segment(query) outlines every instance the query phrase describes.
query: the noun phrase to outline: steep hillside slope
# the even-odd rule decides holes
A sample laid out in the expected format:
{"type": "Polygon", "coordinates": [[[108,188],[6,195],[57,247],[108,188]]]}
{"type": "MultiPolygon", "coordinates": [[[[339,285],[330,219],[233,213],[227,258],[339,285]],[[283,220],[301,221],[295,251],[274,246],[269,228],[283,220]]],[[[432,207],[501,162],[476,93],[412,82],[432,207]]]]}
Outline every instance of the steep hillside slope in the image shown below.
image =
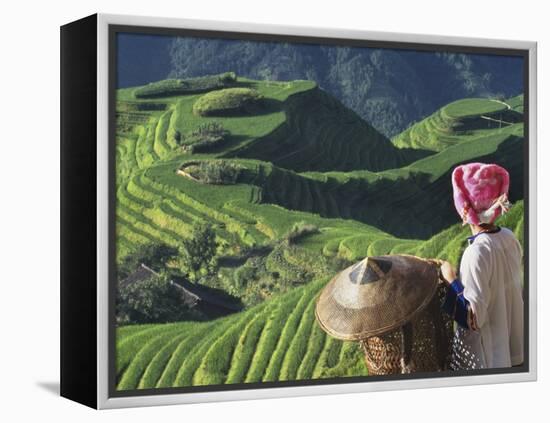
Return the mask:
{"type": "Polygon", "coordinates": [[[205,69],[219,73],[227,71],[228,63],[240,75],[259,80],[285,80],[308,79],[317,81],[321,87],[344,103],[386,136],[393,137],[408,127],[412,122],[420,120],[446,104],[458,99],[469,97],[487,97],[501,94],[507,97],[523,92],[522,58],[491,55],[446,53],[367,48],[348,48],[340,46],[207,39],[191,37],[175,38],[171,47],[171,77],[203,76],[205,69]]]}
{"type": "MultiPolygon", "coordinates": [[[[253,208],[253,214],[261,216],[266,209],[256,204],[274,204],[286,209],[313,213],[321,217],[351,219],[365,223],[397,236],[412,238],[426,238],[457,221],[451,200],[450,172],[456,164],[474,160],[499,163],[507,168],[512,175],[510,196],[513,201],[523,198],[523,124],[519,123],[470,131],[454,131],[443,136],[429,118],[418,124],[438,146],[432,154],[405,166],[380,172],[361,170],[342,172],[338,169],[364,169],[396,166],[414,158],[413,149],[397,149],[359,118],[310,82],[264,83],[240,79],[241,84],[254,88],[269,101],[266,110],[259,114],[225,117],[204,117],[193,115],[192,108],[199,95],[181,95],[145,101],[131,96],[134,89],[120,90],[117,148],[118,206],[119,230],[122,255],[134,244],[164,240],[173,243],[189,232],[190,226],[197,220],[216,222],[220,239],[228,241],[236,234],[245,245],[256,245],[273,237],[278,228],[268,229],[239,213],[227,212],[230,203],[253,208]],[[196,161],[227,157],[246,168],[235,186],[203,185],[175,174],[182,162],[192,157],[196,161]],[[208,154],[186,154],[175,140],[175,133],[186,134],[204,122],[220,122],[230,134],[226,142],[208,154]],[[298,173],[292,170],[314,168],[330,171],[298,173]],[[254,157],[265,161],[243,160],[242,157],[254,157]]],[[[479,116],[502,111],[503,104],[495,102],[469,100],[455,103],[437,113],[456,119],[485,120],[479,116]]],[[[513,104],[518,116],[522,98],[515,98],[513,104]]],[[[409,130],[399,138],[404,141],[412,139],[409,130]]]]}
{"type": "MultiPolygon", "coordinates": [[[[285,381],[367,375],[361,351],[357,343],[338,341],[326,335],[315,322],[314,313],[315,300],[320,290],[329,281],[330,276],[272,299],[249,310],[214,321],[203,323],[186,322],[170,324],[131,326],[120,328],[117,333],[117,386],[121,390],[244,383],[266,381],[285,381]]],[[[469,229],[457,224],[426,242],[412,241],[405,243],[389,238],[383,239],[369,247],[369,254],[407,253],[425,257],[436,257],[450,260],[456,265],[465,246],[469,229]]],[[[523,205],[520,201],[509,213],[500,219],[499,223],[514,230],[519,239],[523,239],[523,205]]],[[[351,238],[346,247],[352,249],[361,243],[361,239],[351,238]]],[[[315,244],[316,240],[310,239],[311,244],[315,244]]]]}
{"type": "Polygon", "coordinates": [[[494,133],[494,129],[506,128],[522,122],[523,120],[522,110],[517,107],[523,101],[519,97],[509,101],[517,108],[515,110],[507,101],[473,98],[456,101],[439,109],[435,113],[410,127],[392,140],[395,145],[402,148],[417,148],[426,150],[439,151],[463,141],[483,138],[494,133]]]}
{"type": "Polygon", "coordinates": [[[390,141],[352,111],[344,106],[337,100],[319,88],[315,88],[292,96],[282,106],[286,116],[285,122],[272,132],[241,149],[233,151],[225,157],[253,158],[271,162],[278,166],[299,172],[308,171],[348,171],[360,169],[375,171],[400,167],[426,156],[428,152],[395,148],[390,141]]]}
{"type": "Polygon", "coordinates": [[[391,142],[311,81],[273,82],[231,77],[232,95],[231,114],[217,107],[207,109],[215,117],[193,112],[195,104],[224,95],[225,85],[211,84],[216,75],[197,81],[170,81],[149,86],[145,91],[155,95],[143,98],[143,88],[119,89],[117,100],[116,174],[117,190],[116,218],[117,260],[121,260],[144,244],[165,244],[179,248],[198,223],[209,223],[215,232],[221,264],[212,283],[224,289],[226,280],[235,281],[238,266],[254,265],[254,260],[263,260],[262,280],[246,279],[246,284],[265,283],[264,278],[291,280],[284,288],[246,304],[246,310],[217,320],[120,327],[117,334],[117,383],[120,390],[265,381],[280,381],[366,375],[361,352],[355,343],[342,343],[324,335],[313,319],[314,298],[336,270],[367,255],[407,253],[427,257],[445,258],[457,265],[469,229],[461,225],[452,204],[450,173],[457,164],[476,160],[498,163],[510,170],[512,210],[498,221],[523,239],[523,150],[522,97],[516,97],[503,103],[474,99],[451,103],[391,142]],[[233,102],[236,93],[253,92],[254,104],[233,102]],[[312,229],[303,236],[289,240],[297,224],[312,229]],[[199,84],[204,92],[189,91],[189,84],[199,84]],[[320,266],[330,261],[332,268],[320,266]]]}

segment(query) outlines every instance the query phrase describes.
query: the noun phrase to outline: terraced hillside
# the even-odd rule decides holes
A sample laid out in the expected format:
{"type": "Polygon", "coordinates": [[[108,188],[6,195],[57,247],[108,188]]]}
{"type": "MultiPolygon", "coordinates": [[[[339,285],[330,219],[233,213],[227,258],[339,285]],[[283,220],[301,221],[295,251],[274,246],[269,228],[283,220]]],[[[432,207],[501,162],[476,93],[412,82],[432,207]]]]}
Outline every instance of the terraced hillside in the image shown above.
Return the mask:
{"type": "Polygon", "coordinates": [[[208,223],[214,228],[220,262],[214,283],[227,282],[247,307],[242,311],[213,321],[124,326],[117,329],[117,372],[119,389],[126,389],[317,378],[365,374],[361,353],[355,344],[344,344],[326,337],[313,321],[313,298],[336,270],[367,255],[402,253],[446,258],[457,264],[468,230],[456,223],[458,219],[451,202],[450,172],[455,165],[475,160],[499,163],[511,171],[511,200],[517,204],[501,221],[521,237],[523,225],[522,96],[502,102],[473,99],[452,103],[390,141],[310,81],[277,82],[248,80],[230,73],[190,80],[174,80],[117,91],[116,173],[117,193],[116,217],[117,259],[119,263],[142,246],[158,243],[180,248],[198,223],[208,223]],[[237,282],[241,284],[262,284],[250,301],[245,287],[234,288],[237,282]],[[261,267],[263,272],[256,279],[245,277],[261,267]],[[230,113],[212,105],[213,98],[216,104],[230,105],[230,113]],[[293,237],[302,228],[309,228],[304,235],[293,237]]]}
{"type": "Polygon", "coordinates": [[[511,174],[510,196],[513,200],[523,198],[523,186],[522,182],[523,168],[522,152],[523,146],[523,129],[521,123],[511,127],[486,133],[482,139],[460,140],[457,144],[431,156],[398,169],[375,173],[367,171],[343,172],[318,172],[298,173],[269,164],[258,164],[256,173],[243,180],[259,187],[262,193],[261,202],[279,205],[287,209],[316,213],[323,217],[339,217],[356,220],[378,228],[400,237],[418,237],[425,238],[451,225],[456,219],[452,203],[446,199],[452,198],[452,188],[449,182],[453,165],[472,160],[502,164],[511,174]]]}
{"type": "Polygon", "coordinates": [[[410,127],[392,140],[395,145],[402,148],[416,148],[435,151],[441,151],[462,142],[474,140],[480,140],[495,133],[494,129],[503,129],[509,128],[512,132],[517,125],[523,121],[522,108],[517,108],[518,103],[523,104],[522,95],[521,99],[517,97],[507,102],[500,100],[475,98],[458,100],[443,107],[427,118],[410,127]]]}
{"type": "Polygon", "coordinates": [[[416,150],[395,149],[389,140],[357,115],[323,90],[316,87],[292,96],[281,105],[286,115],[286,121],[266,136],[262,137],[240,149],[227,154],[226,157],[253,158],[270,162],[278,166],[299,172],[308,171],[348,171],[360,169],[375,171],[400,167],[428,155],[428,152],[416,150]]]}
{"type": "MultiPolygon", "coordinates": [[[[451,202],[440,200],[450,198],[449,178],[452,165],[475,159],[501,163],[512,173],[511,199],[523,198],[521,178],[523,170],[521,157],[523,130],[521,123],[498,128],[480,130],[476,136],[457,132],[445,137],[453,140],[450,147],[400,168],[376,173],[366,170],[349,172],[297,173],[290,169],[311,167],[311,155],[300,156],[292,146],[304,139],[306,145],[317,137],[302,134],[318,133],[318,122],[306,119],[310,114],[288,105],[298,97],[328,98],[309,81],[289,83],[259,83],[246,81],[242,83],[255,88],[271,102],[266,113],[233,117],[199,117],[192,113],[193,102],[200,96],[192,95],[159,98],[147,102],[132,98],[132,89],[122,90],[119,97],[119,132],[117,146],[118,210],[122,256],[135,243],[162,240],[171,244],[189,232],[189,225],[196,221],[209,221],[220,226],[220,239],[228,239],[231,233],[239,237],[244,245],[255,245],[285,230],[265,227],[261,222],[262,211],[249,211],[244,213],[253,216],[244,218],[239,209],[251,203],[275,204],[288,209],[313,213],[323,217],[353,219],[403,237],[426,237],[447,227],[455,218],[451,202]],[[203,122],[220,121],[230,133],[226,142],[208,155],[192,155],[198,160],[214,157],[261,156],[265,155],[274,159],[266,163],[254,162],[247,178],[240,185],[230,187],[204,186],[178,176],[175,172],[185,157],[175,139],[175,134],[185,134],[203,122]],[[287,122],[301,120],[305,126],[289,139],[280,134],[293,125],[287,122]],[[277,160],[277,150],[290,151],[290,156],[277,160]],[[234,210],[234,217],[227,211],[220,213],[221,208],[234,210]],[[271,163],[287,164],[289,169],[271,163]],[[286,106],[274,108],[273,103],[286,106]]],[[[317,151],[325,145],[339,146],[340,122],[348,122],[341,116],[349,113],[353,118],[353,126],[368,127],[340,106],[338,119],[325,119],[333,126],[324,126],[320,133],[333,133],[332,143],[319,142],[310,146],[317,151]]],[[[325,151],[321,156],[330,158],[317,166],[337,169],[343,166],[334,151],[325,151]]],[[[374,162],[387,154],[375,148],[366,157],[374,162]]],[[[417,125],[427,127],[432,118],[428,118],[417,125]]],[[[361,166],[361,159],[349,167],[361,166]]],[[[364,144],[368,146],[371,139],[366,136],[364,144]]],[[[356,158],[361,156],[354,152],[350,156],[356,158]]],[[[336,102],[328,102],[334,110],[336,102]]],[[[374,139],[384,140],[377,135],[374,139]]]]}
{"type": "MultiPolygon", "coordinates": [[[[315,322],[314,313],[315,300],[320,290],[329,280],[324,278],[263,303],[244,312],[207,323],[196,323],[186,322],[171,324],[135,326],[119,328],[117,335],[117,360],[118,390],[151,388],[294,380],[366,375],[362,354],[357,343],[338,341],[326,335],[315,322]]],[[[444,258],[456,263],[466,244],[469,229],[457,224],[425,242],[415,241],[405,243],[389,238],[381,239],[369,245],[368,255],[400,253],[414,254],[419,256],[444,258]]],[[[513,207],[509,214],[504,216],[499,223],[514,230],[519,239],[523,239],[523,205],[521,201],[513,207]]],[[[348,241],[343,248],[348,248],[353,256],[365,255],[361,242],[348,241]]],[[[312,238],[307,241],[315,245],[320,240],[312,238]]]]}

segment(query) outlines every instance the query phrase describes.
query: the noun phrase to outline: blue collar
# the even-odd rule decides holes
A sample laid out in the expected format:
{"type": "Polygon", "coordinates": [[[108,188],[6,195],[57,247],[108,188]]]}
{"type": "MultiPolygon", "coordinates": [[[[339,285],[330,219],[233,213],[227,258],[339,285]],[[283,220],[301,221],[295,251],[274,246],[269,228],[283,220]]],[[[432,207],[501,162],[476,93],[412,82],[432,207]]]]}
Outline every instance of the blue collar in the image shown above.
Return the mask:
{"type": "Polygon", "coordinates": [[[477,237],[483,234],[491,234],[499,232],[501,229],[498,225],[497,227],[491,230],[486,231],[482,231],[474,235],[467,238],[467,239],[470,245],[474,242],[477,237]]]}

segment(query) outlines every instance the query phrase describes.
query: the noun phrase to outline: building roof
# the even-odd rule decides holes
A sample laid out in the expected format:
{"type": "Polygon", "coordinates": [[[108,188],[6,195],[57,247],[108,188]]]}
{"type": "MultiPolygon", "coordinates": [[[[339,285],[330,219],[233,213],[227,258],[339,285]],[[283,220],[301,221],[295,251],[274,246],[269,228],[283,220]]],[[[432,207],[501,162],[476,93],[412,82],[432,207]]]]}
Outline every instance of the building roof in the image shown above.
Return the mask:
{"type": "Polygon", "coordinates": [[[120,287],[126,286],[130,284],[142,281],[147,279],[153,276],[159,276],[159,274],[144,264],[142,262],[139,267],[135,271],[131,273],[124,279],[120,283],[120,287]]]}
{"type": "MultiPolygon", "coordinates": [[[[201,303],[211,305],[232,311],[236,311],[241,310],[239,306],[221,298],[207,288],[196,284],[191,283],[182,279],[177,281],[170,280],[170,284],[179,292],[182,302],[191,308],[201,303]]],[[[121,287],[148,279],[154,276],[159,276],[159,274],[144,264],[142,262],[137,269],[120,282],[121,287]]]]}

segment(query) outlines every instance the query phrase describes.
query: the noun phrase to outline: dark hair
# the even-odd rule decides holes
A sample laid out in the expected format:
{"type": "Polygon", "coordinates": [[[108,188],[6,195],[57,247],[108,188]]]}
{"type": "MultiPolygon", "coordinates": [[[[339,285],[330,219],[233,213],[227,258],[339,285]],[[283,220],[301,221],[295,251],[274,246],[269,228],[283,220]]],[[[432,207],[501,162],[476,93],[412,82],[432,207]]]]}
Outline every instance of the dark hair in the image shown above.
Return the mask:
{"type": "Polygon", "coordinates": [[[489,230],[493,229],[497,227],[498,226],[492,223],[480,223],[478,226],[482,228],[484,230],[489,230]]]}

